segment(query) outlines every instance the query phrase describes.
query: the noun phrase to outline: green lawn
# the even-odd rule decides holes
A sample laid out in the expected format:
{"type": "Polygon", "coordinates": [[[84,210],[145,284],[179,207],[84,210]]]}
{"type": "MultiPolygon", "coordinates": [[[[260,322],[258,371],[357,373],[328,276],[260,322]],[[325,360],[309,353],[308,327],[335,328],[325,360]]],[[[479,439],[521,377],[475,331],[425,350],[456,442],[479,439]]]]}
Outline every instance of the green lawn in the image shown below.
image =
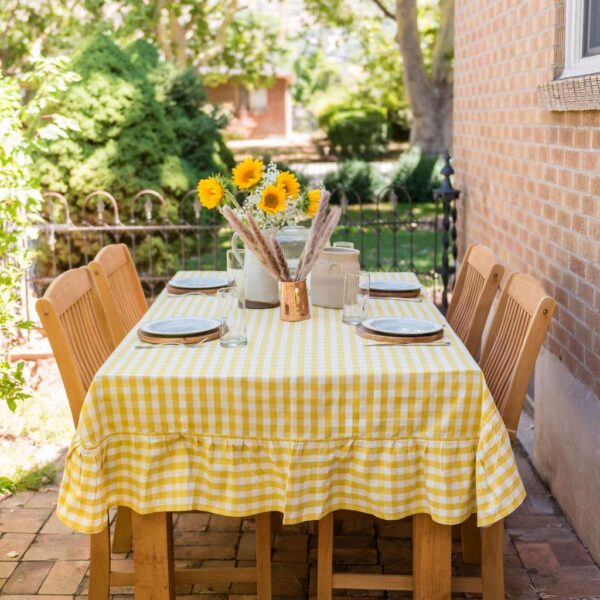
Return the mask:
{"type": "MultiPolygon", "coordinates": [[[[437,237],[432,229],[416,229],[411,236],[404,221],[408,221],[408,215],[401,204],[394,215],[390,203],[384,203],[378,208],[374,205],[363,205],[362,212],[358,205],[350,205],[336,232],[332,237],[332,241],[351,241],[361,252],[363,265],[366,270],[373,271],[382,270],[386,271],[395,270],[403,271],[415,269],[418,273],[430,273],[434,267],[434,246],[438,249],[438,266],[440,262],[442,234],[438,230],[437,237]]],[[[218,235],[217,268],[223,271],[226,267],[226,251],[230,246],[230,234],[223,229],[218,235]]],[[[434,219],[435,214],[435,203],[421,203],[413,205],[413,217],[417,221],[434,219]]],[[[207,252],[202,257],[199,264],[195,256],[186,263],[186,269],[214,269],[214,252],[207,252]]],[[[437,225],[441,228],[441,218],[437,225]]]]}

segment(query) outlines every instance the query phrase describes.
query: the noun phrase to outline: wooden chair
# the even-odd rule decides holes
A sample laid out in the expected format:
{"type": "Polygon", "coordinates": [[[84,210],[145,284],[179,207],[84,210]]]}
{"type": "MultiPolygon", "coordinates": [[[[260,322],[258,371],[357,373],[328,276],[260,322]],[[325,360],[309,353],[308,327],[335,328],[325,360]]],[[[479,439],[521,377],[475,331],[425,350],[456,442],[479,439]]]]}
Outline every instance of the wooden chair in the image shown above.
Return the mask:
{"type": "MultiPolygon", "coordinates": [[[[556,302],[547,295],[537,280],[524,274],[511,274],[506,283],[484,344],[479,362],[490,390],[509,433],[510,439],[514,440],[528,384],[540,349],[555,309],[556,302]]],[[[481,562],[481,577],[452,577],[452,592],[482,593],[485,600],[504,600],[503,540],[504,534],[503,520],[485,528],[477,528],[475,514],[462,526],[463,558],[468,563],[481,562]]],[[[427,598],[432,590],[422,591],[427,581],[414,581],[408,576],[332,573],[333,541],[333,514],[319,521],[318,573],[318,600],[331,600],[332,588],[413,590],[414,597],[427,598]]],[[[432,551],[433,545],[423,541],[423,527],[426,533],[425,540],[437,537],[437,544],[443,544],[447,555],[442,563],[430,568],[449,569],[450,537],[448,531],[442,536],[435,532],[436,527],[427,521],[425,515],[416,515],[413,519],[413,561],[422,561],[424,554],[432,551]],[[415,544],[418,537],[422,540],[415,544]]]]}
{"type": "Polygon", "coordinates": [[[88,265],[94,276],[95,281],[116,345],[136,325],[146,312],[148,307],[140,281],[128,248],[125,244],[114,244],[105,247],[100,250],[94,260],[88,265]]]}
{"type": "MultiPolygon", "coordinates": [[[[124,507],[118,507],[114,538],[119,546],[131,545],[132,532],[131,525],[133,519],[138,524],[133,533],[134,538],[144,542],[137,544],[134,554],[135,572],[111,571],[110,532],[108,526],[103,532],[91,535],[89,600],[108,600],[111,586],[136,586],[141,597],[151,597],[147,591],[158,584],[159,573],[147,573],[147,565],[154,565],[157,556],[165,557],[164,571],[169,572],[172,583],[209,583],[239,581],[246,582],[257,582],[259,600],[269,600],[271,596],[271,513],[256,514],[256,540],[257,566],[244,568],[202,569],[174,570],[172,562],[172,533],[170,512],[141,516],[124,507]]],[[[62,274],[50,285],[43,298],[37,300],[36,309],[55,356],[65,387],[75,425],[77,425],[86,393],[99,367],[103,364],[115,347],[114,334],[109,325],[91,270],[86,266],[62,274]]]]}
{"type": "MultiPolygon", "coordinates": [[[[45,294],[36,304],[36,309],[53,351],[67,394],[74,423],[77,426],[86,393],[97,371],[115,348],[113,333],[110,328],[97,291],[94,286],[91,272],[86,266],[63,273],[52,282],[45,294]]],[[[115,525],[114,544],[114,552],[127,552],[131,547],[131,520],[129,508],[120,507],[117,512],[117,521],[115,525]]],[[[91,570],[95,584],[96,578],[95,564],[107,561],[103,553],[96,552],[91,561],[91,570]]],[[[104,534],[97,534],[101,537],[92,536],[92,549],[98,549],[98,541],[104,538],[104,534]]]]}
{"type": "MultiPolygon", "coordinates": [[[[100,250],[93,261],[88,266],[94,277],[94,282],[102,304],[115,345],[119,344],[132,327],[136,325],[145,313],[148,307],[140,281],[128,248],[125,244],[115,244],[104,247],[100,250]]],[[[131,550],[132,540],[131,510],[123,507],[117,514],[112,550],[116,553],[125,553],[131,550]]]]}
{"type": "Polygon", "coordinates": [[[472,356],[476,357],[480,347],[482,335],[492,303],[504,273],[504,267],[498,264],[492,251],[485,246],[477,244],[469,246],[462,261],[446,317],[448,322],[464,343],[472,356]]]}
{"type": "MultiPolygon", "coordinates": [[[[483,346],[479,362],[492,395],[508,431],[511,442],[515,440],[519,421],[528,385],[544,338],[551,321],[557,303],[549,297],[536,279],[528,275],[514,273],[509,276],[503,291],[488,334],[483,346]]],[[[489,586],[494,592],[488,592],[489,598],[504,598],[503,553],[503,522],[496,523],[491,528],[477,529],[475,515],[462,525],[463,560],[467,563],[482,563],[482,572],[484,591],[489,586]]]]}

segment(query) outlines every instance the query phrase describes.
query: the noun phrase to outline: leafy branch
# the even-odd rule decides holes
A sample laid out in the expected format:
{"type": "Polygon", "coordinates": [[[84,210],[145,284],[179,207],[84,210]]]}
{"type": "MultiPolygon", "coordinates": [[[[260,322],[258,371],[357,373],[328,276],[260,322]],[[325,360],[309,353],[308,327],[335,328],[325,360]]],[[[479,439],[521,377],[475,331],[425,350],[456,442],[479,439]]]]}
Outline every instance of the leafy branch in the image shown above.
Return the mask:
{"type": "Polygon", "coordinates": [[[3,141],[0,149],[0,397],[6,401],[9,408],[14,411],[18,403],[27,397],[23,372],[24,362],[12,365],[9,359],[9,352],[18,336],[18,332],[32,325],[21,317],[21,290],[26,272],[32,260],[32,254],[28,246],[32,224],[38,220],[42,198],[39,185],[32,168],[34,152],[44,151],[46,142],[66,135],[77,124],[48,113],[74,76],[67,71],[67,61],[63,58],[37,60],[34,64],[34,70],[19,78],[8,76],[0,72],[0,129],[3,141]],[[36,89],[28,102],[23,100],[22,88],[36,89]]]}

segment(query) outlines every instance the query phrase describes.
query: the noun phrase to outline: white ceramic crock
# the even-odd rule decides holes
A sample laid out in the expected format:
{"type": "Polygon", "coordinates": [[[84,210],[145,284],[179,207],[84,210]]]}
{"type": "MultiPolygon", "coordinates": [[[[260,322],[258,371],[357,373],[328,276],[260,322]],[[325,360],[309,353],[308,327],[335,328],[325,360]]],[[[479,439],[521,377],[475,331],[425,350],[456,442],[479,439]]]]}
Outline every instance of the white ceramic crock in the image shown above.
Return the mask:
{"type": "Polygon", "coordinates": [[[356,273],[360,271],[360,265],[359,261],[360,251],[356,249],[341,247],[330,247],[323,249],[311,273],[310,288],[312,304],[320,307],[341,309],[343,305],[344,278],[347,273],[356,273]]]}

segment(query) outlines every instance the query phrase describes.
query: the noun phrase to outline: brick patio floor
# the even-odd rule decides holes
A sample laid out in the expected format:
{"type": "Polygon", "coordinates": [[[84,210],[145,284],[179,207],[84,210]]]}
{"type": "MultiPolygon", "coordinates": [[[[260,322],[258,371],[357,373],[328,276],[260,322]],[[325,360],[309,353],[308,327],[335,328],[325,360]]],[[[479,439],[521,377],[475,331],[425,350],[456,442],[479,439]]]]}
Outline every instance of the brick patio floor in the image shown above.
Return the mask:
{"type": "MultiPolygon", "coordinates": [[[[533,469],[521,449],[516,447],[519,468],[528,492],[527,500],[506,522],[505,560],[506,597],[516,600],[525,600],[543,598],[600,600],[600,570],[577,537],[533,469]]],[[[86,597],[89,549],[87,536],[73,533],[61,524],[53,513],[57,495],[57,486],[51,486],[46,492],[20,493],[0,501],[0,598],[7,600],[63,600],[86,597]]],[[[175,557],[179,567],[251,565],[254,558],[253,520],[228,518],[200,513],[188,513],[175,516],[175,557]]],[[[336,524],[335,557],[337,570],[397,573],[410,573],[411,541],[406,537],[410,529],[410,521],[397,522],[347,521],[336,524]]],[[[273,589],[275,597],[288,600],[314,596],[316,587],[316,538],[311,525],[303,524],[298,526],[284,527],[275,539],[273,553],[273,589]]],[[[255,597],[255,584],[179,586],[177,598],[213,600],[250,600],[255,597]]],[[[350,598],[410,598],[410,594],[377,592],[348,592],[350,598]]],[[[459,552],[453,554],[453,565],[458,574],[474,574],[474,568],[463,564],[459,552]]],[[[133,600],[132,588],[121,588],[112,596],[113,600],[133,600]]],[[[116,560],[132,569],[131,556],[115,555],[116,560]]],[[[340,600],[346,595],[340,590],[340,600]]]]}

